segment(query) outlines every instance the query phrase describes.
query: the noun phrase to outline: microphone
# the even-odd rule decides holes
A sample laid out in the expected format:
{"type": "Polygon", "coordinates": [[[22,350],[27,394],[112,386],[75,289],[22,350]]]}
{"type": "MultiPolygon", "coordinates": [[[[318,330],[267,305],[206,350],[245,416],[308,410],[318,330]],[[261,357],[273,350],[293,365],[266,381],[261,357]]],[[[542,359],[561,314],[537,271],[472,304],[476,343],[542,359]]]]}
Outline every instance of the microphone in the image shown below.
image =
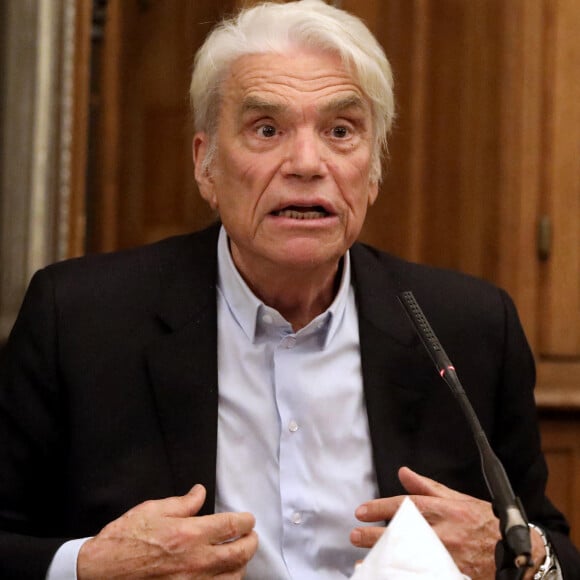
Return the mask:
{"type": "Polygon", "coordinates": [[[398,298],[440,375],[447,384],[458,401],[472,431],[480,455],[483,475],[490,494],[495,515],[499,518],[502,539],[513,555],[515,567],[523,569],[531,565],[531,543],[527,518],[520,500],[515,496],[503,465],[492,449],[486,435],[458,377],[456,371],[411,291],[406,291],[399,294],[398,298]]]}

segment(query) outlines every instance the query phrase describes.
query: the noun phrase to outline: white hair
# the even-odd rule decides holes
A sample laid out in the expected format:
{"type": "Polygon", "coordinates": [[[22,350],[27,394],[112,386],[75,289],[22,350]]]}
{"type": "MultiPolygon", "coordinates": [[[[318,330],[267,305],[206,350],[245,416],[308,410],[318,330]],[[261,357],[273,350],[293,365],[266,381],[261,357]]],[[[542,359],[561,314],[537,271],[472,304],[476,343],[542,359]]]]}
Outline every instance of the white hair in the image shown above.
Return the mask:
{"type": "Polygon", "coordinates": [[[215,150],[215,137],[217,130],[221,86],[233,63],[242,56],[253,54],[275,53],[288,54],[298,47],[325,50],[340,55],[343,62],[371,103],[375,141],[371,173],[371,180],[379,182],[381,175],[381,159],[386,150],[388,133],[393,123],[395,112],[392,71],[383,49],[366,26],[360,19],[321,0],[300,0],[286,3],[265,2],[239,12],[237,16],[223,21],[212,31],[196,54],[190,90],[190,97],[196,131],[203,131],[208,134],[211,145],[204,164],[208,164],[215,150]]]}

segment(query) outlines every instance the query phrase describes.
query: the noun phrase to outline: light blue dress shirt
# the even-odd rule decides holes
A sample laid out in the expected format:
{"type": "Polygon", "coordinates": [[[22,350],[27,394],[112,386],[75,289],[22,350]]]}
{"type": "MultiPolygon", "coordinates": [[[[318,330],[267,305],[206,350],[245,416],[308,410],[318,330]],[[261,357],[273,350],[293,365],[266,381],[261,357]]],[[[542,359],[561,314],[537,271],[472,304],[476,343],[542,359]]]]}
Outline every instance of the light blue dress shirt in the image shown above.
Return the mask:
{"type": "Polygon", "coordinates": [[[247,567],[247,578],[254,580],[336,580],[350,577],[356,561],[364,557],[367,550],[353,547],[348,539],[351,529],[360,524],[354,516],[355,507],[378,496],[362,383],[357,311],[350,279],[350,257],[345,256],[339,290],[331,306],[298,332],[275,310],[262,303],[251,291],[233,264],[223,227],[219,238],[218,329],[219,408],[217,466],[216,511],[249,511],[255,515],[259,550],[247,567]]]}

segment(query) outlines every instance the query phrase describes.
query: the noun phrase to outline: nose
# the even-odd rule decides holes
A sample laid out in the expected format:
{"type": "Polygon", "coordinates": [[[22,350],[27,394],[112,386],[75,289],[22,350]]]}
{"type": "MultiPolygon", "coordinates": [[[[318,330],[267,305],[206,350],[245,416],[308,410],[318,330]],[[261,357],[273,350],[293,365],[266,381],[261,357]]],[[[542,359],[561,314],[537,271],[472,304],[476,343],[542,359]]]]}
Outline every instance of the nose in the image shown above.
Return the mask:
{"type": "Polygon", "coordinates": [[[312,129],[303,129],[298,131],[288,139],[285,159],[282,168],[286,176],[293,176],[304,180],[308,180],[322,177],[325,172],[325,167],[323,147],[319,136],[312,129]]]}

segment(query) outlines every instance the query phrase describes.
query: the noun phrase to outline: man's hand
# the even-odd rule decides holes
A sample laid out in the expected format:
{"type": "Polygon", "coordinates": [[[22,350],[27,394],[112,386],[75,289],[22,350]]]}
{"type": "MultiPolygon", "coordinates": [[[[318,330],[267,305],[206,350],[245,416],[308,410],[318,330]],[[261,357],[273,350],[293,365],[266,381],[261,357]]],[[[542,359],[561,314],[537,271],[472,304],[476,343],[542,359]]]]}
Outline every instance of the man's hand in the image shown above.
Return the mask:
{"type": "MultiPolygon", "coordinates": [[[[418,509],[433,528],[453,558],[461,572],[469,576],[474,580],[486,580],[495,578],[495,567],[494,556],[495,546],[500,537],[498,520],[493,514],[491,504],[453,490],[433,480],[417,474],[403,466],[399,471],[399,479],[418,509]]],[[[388,498],[373,500],[359,506],[355,513],[359,520],[366,522],[391,521],[405,496],[397,496],[388,498]]],[[[351,534],[351,541],[355,546],[372,547],[385,529],[381,527],[360,527],[353,530],[351,534]]]]}
{"type": "MultiPolygon", "coordinates": [[[[399,471],[400,481],[423,516],[431,525],[453,558],[460,571],[475,580],[490,580],[495,578],[495,545],[500,540],[499,521],[493,514],[491,504],[453,490],[429,478],[420,475],[403,466],[399,471]]],[[[363,504],[356,510],[355,514],[359,520],[366,522],[390,521],[406,496],[398,496],[374,500],[363,504]]],[[[352,530],[351,541],[355,546],[372,547],[384,531],[384,527],[363,527],[352,530]]],[[[531,534],[533,567],[526,571],[524,579],[530,580],[543,561],[546,555],[542,540],[537,532],[532,530],[531,534]]]]}
{"type": "Polygon", "coordinates": [[[197,484],[184,496],[144,502],[109,524],[96,536],[85,543],[79,552],[77,567],[79,580],[163,577],[175,579],[201,579],[217,577],[224,579],[242,579],[246,565],[257,550],[258,542],[257,536],[253,529],[256,519],[249,513],[224,513],[207,516],[195,517],[205,500],[205,488],[197,484]]]}

